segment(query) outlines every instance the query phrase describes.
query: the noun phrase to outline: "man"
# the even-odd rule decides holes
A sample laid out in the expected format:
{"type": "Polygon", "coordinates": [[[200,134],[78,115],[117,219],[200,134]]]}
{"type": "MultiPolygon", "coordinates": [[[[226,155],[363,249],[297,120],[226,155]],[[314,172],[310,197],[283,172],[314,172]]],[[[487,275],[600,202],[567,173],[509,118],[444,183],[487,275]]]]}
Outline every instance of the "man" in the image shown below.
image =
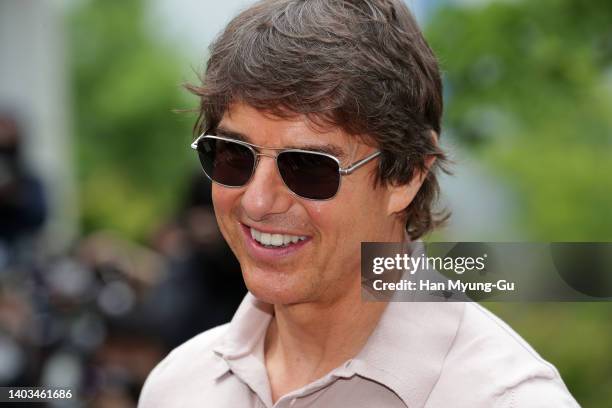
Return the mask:
{"type": "Polygon", "coordinates": [[[215,213],[222,233],[239,260],[249,293],[230,323],[205,332],[174,350],[150,375],[141,394],[139,407],[463,407],[577,407],[554,367],[542,360],[517,334],[479,306],[469,303],[402,303],[362,302],[360,294],[360,242],[398,242],[417,239],[440,223],[431,208],[437,192],[436,174],[446,159],[437,144],[442,111],[441,82],[436,60],[403,2],[391,0],[263,0],[234,18],[213,45],[202,85],[189,87],[202,100],[195,144],[204,172],[214,181],[212,191],[215,213]]]}

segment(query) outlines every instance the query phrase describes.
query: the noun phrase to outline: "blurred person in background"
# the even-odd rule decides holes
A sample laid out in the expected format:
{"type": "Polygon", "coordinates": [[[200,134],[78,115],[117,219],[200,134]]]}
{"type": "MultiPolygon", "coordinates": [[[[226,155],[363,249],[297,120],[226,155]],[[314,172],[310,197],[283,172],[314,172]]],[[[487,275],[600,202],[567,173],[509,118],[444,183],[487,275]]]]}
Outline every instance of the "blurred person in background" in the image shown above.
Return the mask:
{"type": "Polygon", "coordinates": [[[363,302],[361,298],[359,249],[361,242],[407,242],[418,239],[443,222],[432,208],[438,189],[436,175],[446,159],[437,142],[441,130],[442,92],[438,63],[403,1],[392,0],[262,0],[234,17],[212,46],[202,85],[189,87],[200,99],[199,134],[192,146],[197,150],[203,169],[212,180],[212,201],[221,232],[238,258],[249,292],[230,323],[204,332],[177,348],[149,374],[138,403],[142,408],[183,406],[266,407],[422,407],[577,407],[555,368],[544,360],[509,327],[476,303],[363,302]]]}
{"type": "Polygon", "coordinates": [[[42,183],[26,169],[22,156],[22,128],[14,116],[0,112],[0,268],[9,262],[9,258],[20,242],[32,238],[44,223],[47,212],[47,204],[42,183]]]}

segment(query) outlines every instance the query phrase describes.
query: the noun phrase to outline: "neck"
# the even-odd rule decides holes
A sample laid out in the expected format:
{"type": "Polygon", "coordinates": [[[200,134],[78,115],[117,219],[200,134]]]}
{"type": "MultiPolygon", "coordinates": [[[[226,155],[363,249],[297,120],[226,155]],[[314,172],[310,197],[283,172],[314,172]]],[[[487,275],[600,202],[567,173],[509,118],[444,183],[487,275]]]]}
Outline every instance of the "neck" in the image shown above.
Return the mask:
{"type": "Polygon", "coordinates": [[[266,362],[274,401],[284,394],[316,380],[359,353],[368,340],[387,304],[380,302],[362,302],[360,294],[360,280],[356,280],[342,298],[330,303],[308,303],[289,305],[274,305],[275,316],[270,323],[266,336],[264,349],[266,362]]]}

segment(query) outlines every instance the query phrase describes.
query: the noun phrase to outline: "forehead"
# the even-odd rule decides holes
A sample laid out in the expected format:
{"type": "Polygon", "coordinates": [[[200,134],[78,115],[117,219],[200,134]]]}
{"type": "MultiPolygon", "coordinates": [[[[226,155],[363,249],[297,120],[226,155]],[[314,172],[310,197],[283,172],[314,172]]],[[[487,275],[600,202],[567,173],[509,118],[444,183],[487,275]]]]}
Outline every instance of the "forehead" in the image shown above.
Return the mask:
{"type": "Polygon", "coordinates": [[[243,103],[233,103],[225,112],[217,128],[220,131],[224,131],[232,136],[260,146],[279,148],[312,148],[325,147],[334,154],[341,156],[348,154],[363,144],[354,136],[349,135],[339,127],[325,126],[308,119],[305,115],[287,115],[287,117],[280,117],[270,113],[263,112],[243,103]]]}

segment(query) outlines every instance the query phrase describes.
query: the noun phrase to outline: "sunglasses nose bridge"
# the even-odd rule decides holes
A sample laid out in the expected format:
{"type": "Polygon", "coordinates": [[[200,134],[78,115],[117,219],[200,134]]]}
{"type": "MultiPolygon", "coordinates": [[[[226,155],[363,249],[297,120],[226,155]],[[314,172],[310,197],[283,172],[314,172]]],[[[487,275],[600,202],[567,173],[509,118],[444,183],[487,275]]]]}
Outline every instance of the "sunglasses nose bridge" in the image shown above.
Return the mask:
{"type": "Polygon", "coordinates": [[[277,155],[263,153],[257,152],[253,154],[255,154],[257,160],[259,160],[259,157],[268,157],[273,159],[276,160],[277,156],[277,155]]]}
{"type": "Polygon", "coordinates": [[[266,157],[270,158],[275,161],[275,164],[278,171],[278,167],[276,163],[277,157],[277,155],[270,154],[253,151],[253,154],[255,159],[253,169],[253,173],[256,171],[260,161],[261,156],[262,157],[266,157]]]}
{"type": "MultiPolygon", "coordinates": [[[[280,175],[280,170],[278,167],[278,161],[277,163],[278,154],[274,154],[262,153],[257,151],[253,151],[253,154],[255,158],[253,173],[254,174],[259,166],[261,156],[262,157],[267,157],[273,160],[277,173],[280,177],[282,180],[283,178],[281,173],[280,175]]],[[[284,179],[283,182],[284,184],[284,179]]]]}
{"type": "Polygon", "coordinates": [[[263,153],[259,151],[254,151],[255,160],[254,169],[255,167],[254,173],[260,161],[260,157],[267,157],[274,160],[277,174],[280,179],[285,187],[291,191],[293,190],[288,186],[284,176],[279,165],[278,160],[280,153],[273,154],[263,153]]]}

